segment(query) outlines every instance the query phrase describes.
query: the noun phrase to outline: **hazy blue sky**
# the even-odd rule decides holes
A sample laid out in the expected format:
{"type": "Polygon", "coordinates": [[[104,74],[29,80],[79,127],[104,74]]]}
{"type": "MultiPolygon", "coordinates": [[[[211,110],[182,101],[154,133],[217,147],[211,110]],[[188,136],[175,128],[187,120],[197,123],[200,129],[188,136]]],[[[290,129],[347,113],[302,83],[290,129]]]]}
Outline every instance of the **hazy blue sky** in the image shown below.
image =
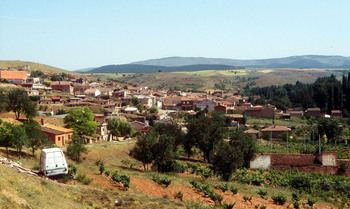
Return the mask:
{"type": "Polygon", "coordinates": [[[176,0],[172,1],[160,0],[109,0],[92,1],[84,0],[55,0],[0,0],[0,60],[21,60],[38,62],[69,70],[112,64],[123,64],[135,61],[172,56],[208,57],[242,59],[271,58],[310,54],[350,56],[350,0],[252,0],[248,1],[222,0],[176,0]]]}

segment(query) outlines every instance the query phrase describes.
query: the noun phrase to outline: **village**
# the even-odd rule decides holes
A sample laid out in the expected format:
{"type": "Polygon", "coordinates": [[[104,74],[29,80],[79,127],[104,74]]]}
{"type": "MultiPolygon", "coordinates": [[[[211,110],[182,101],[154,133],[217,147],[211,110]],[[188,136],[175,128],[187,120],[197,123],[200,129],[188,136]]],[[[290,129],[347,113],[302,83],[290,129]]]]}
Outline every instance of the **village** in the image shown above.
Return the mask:
{"type": "MultiPolygon", "coordinates": [[[[214,176],[212,169],[201,168],[202,165],[187,162],[186,166],[167,157],[165,152],[158,150],[156,144],[149,150],[141,146],[141,140],[160,140],[154,143],[160,143],[163,136],[166,143],[174,143],[170,140],[183,140],[184,149],[182,154],[195,162],[209,162],[209,155],[213,160],[214,169],[226,169],[217,167],[217,160],[221,153],[213,153],[217,146],[227,146],[216,141],[215,137],[223,138],[227,143],[231,143],[235,140],[241,141],[246,140],[246,145],[241,144],[236,146],[249,146],[241,149],[252,149],[257,155],[245,155],[236,162],[229,159],[226,166],[236,163],[239,168],[242,164],[245,168],[241,168],[234,172],[230,170],[220,174],[222,179],[227,180],[232,178],[241,183],[248,183],[239,177],[246,168],[251,169],[247,176],[249,184],[259,185],[266,180],[261,179],[256,182],[255,172],[269,171],[286,172],[277,175],[291,175],[287,172],[297,172],[329,174],[344,176],[350,176],[350,162],[347,158],[347,151],[332,149],[324,135],[311,139],[313,126],[307,124],[318,120],[333,121],[344,121],[341,110],[332,110],[330,114],[322,113],[320,108],[309,108],[293,107],[283,110],[271,104],[259,105],[253,105],[259,96],[244,96],[240,89],[231,92],[215,89],[211,89],[201,92],[171,90],[151,89],[146,86],[138,86],[110,80],[101,80],[90,82],[87,76],[83,74],[56,74],[30,70],[29,66],[20,66],[0,70],[1,87],[8,89],[17,88],[24,89],[31,101],[35,102],[37,110],[34,119],[40,123],[41,132],[45,134],[54,146],[68,151],[79,131],[65,123],[68,115],[74,112],[89,110],[93,115],[93,121],[98,125],[92,134],[78,134],[86,145],[103,145],[127,142],[131,157],[142,162],[143,167],[137,167],[144,172],[149,170],[147,163],[152,165],[152,171],[157,170],[161,173],[170,171],[174,169],[161,164],[156,164],[157,160],[148,161],[143,157],[149,152],[164,159],[166,163],[174,163],[182,169],[192,169],[192,173],[206,178],[214,176]],[[205,147],[201,148],[199,132],[205,128],[217,134],[215,129],[219,130],[219,136],[208,137],[214,140],[205,146],[213,146],[210,151],[205,147]],[[111,124],[117,121],[121,121],[131,128],[125,131],[116,131],[116,126],[111,124]],[[186,150],[186,139],[191,141],[191,132],[199,134],[192,136],[197,141],[186,150]],[[233,132],[233,136],[227,136],[225,131],[221,133],[224,129],[233,132]],[[169,134],[160,136],[154,135],[158,131],[169,134]],[[305,135],[310,135],[310,140],[305,144],[305,135]],[[214,121],[221,119],[220,126],[214,121]],[[197,125],[208,121],[208,125],[197,125]],[[172,133],[175,138],[168,138],[172,133]],[[322,149],[317,145],[322,142],[322,149]],[[296,128],[295,121],[299,123],[296,128]],[[238,138],[234,137],[236,133],[238,138]]],[[[17,124],[26,123],[27,118],[23,115],[14,120],[15,116],[4,112],[1,119],[6,122],[17,124]]],[[[104,157],[97,160],[101,174],[108,170],[103,167],[108,164],[104,157]]],[[[215,192],[208,195],[215,204],[221,203],[220,196],[215,192]]],[[[70,155],[71,160],[78,162],[86,161],[79,154],[78,158],[70,155]]],[[[128,190],[130,182],[130,177],[124,176],[129,181],[123,183],[124,190],[128,190]]],[[[329,138],[339,143],[346,141],[348,136],[344,135],[344,139],[329,138]]],[[[97,178],[95,174],[92,178],[87,178],[83,180],[89,183],[97,178]]],[[[190,182],[197,190],[198,183],[190,182]]],[[[31,170],[26,170],[27,174],[35,172],[31,170]]],[[[121,160],[124,164],[131,160],[121,160]]],[[[138,163],[130,163],[131,168],[138,163]]],[[[15,163],[14,167],[22,167],[15,163]]],[[[80,164],[79,169],[84,169],[80,164]]]]}
{"type": "MultiPolygon", "coordinates": [[[[250,116],[258,118],[281,119],[289,119],[294,116],[299,117],[303,116],[305,113],[313,117],[335,118],[341,119],[342,115],[340,110],[332,110],[330,116],[321,112],[320,108],[309,108],[305,111],[300,108],[290,108],[285,111],[278,109],[274,106],[268,104],[263,106],[259,105],[253,106],[249,97],[241,95],[240,91],[232,93],[225,93],[221,90],[209,89],[202,93],[198,93],[175,91],[163,91],[150,89],[146,86],[135,87],[107,81],[89,83],[87,78],[82,75],[66,75],[63,81],[51,81],[47,79],[43,80],[38,77],[32,77],[29,71],[16,71],[16,69],[28,69],[28,66],[20,67],[20,66],[13,70],[0,70],[0,79],[8,81],[7,87],[20,86],[24,88],[30,97],[35,98],[39,110],[38,112],[39,116],[49,116],[64,117],[66,114],[60,114],[59,110],[67,108],[88,107],[96,109],[94,116],[96,122],[100,122],[98,128],[93,138],[89,137],[88,142],[106,141],[110,141],[114,140],[107,129],[107,123],[110,118],[118,118],[125,121],[129,121],[135,130],[139,132],[146,132],[149,128],[149,122],[147,118],[153,117],[155,122],[160,122],[167,119],[167,115],[173,113],[183,111],[194,113],[199,110],[205,110],[209,112],[213,110],[224,113],[228,117],[232,119],[232,125],[236,126],[245,125],[245,116],[250,116]],[[133,97],[141,102],[142,106],[138,108],[133,103],[133,97]],[[152,107],[156,107],[157,111],[155,112],[150,111],[152,107]]],[[[53,132],[65,132],[67,140],[70,134],[74,131],[47,124],[42,119],[41,123],[44,132],[49,134],[52,141],[59,146],[67,144],[67,141],[57,141],[59,136],[53,132]]],[[[252,133],[257,135],[270,131],[272,138],[277,138],[287,131],[290,131],[290,127],[280,126],[272,126],[261,130],[262,133],[252,129],[247,130],[248,133],[252,133]]]]}

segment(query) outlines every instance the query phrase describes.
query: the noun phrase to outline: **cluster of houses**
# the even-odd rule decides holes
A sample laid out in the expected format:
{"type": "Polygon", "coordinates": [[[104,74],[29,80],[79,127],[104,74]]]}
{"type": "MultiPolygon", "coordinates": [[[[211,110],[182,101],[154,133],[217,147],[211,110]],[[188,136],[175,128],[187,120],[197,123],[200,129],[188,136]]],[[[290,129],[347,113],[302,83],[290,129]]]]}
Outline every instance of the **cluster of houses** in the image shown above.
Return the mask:
{"type": "MultiPolygon", "coordinates": [[[[233,125],[240,125],[245,123],[244,115],[265,118],[282,118],[286,119],[292,116],[301,116],[306,113],[312,116],[319,116],[328,117],[328,115],[323,115],[319,108],[309,108],[304,112],[301,108],[291,108],[286,111],[278,110],[274,105],[254,106],[250,103],[248,97],[241,96],[240,91],[233,94],[229,94],[225,93],[221,90],[216,90],[210,89],[202,93],[198,93],[175,91],[165,91],[149,89],[147,86],[139,87],[128,86],[127,88],[114,82],[102,83],[97,82],[89,83],[86,78],[80,75],[68,75],[66,81],[52,81],[49,86],[47,81],[44,86],[39,78],[34,78],[26,71],[18,71],[0,70],[0,79],[8,79],[10,83],[24,87],[30,96],[38,96],[37,104],[40,106],[85,107],[99,106],[105,109],[104,114],[95,114],[95,119],[99,124],[96,134],[88,141],[113,140],[107,129],[107,123],[109,119],[117,117],[122,120],[130,121],[136,131],[144,132],[148,130],[148,122],[145,118],[150,115],[140,113],[137,108],[130,105],[135,97],[144,105],[145,110],[149,110],[152,106],[157,106],[162,112],[154,115],[157,120],[163,120],[168,112],[181,111],[194,111],[201,110],[214,111],[219,111],[224,113],[233,120],[233,125]]],[[[42,122],[43,131],[47,134],[56,145],[65,145],[72,135],[72,130],[53,126],[42,122]]],[[[290,129],[286,127],[277,126],[273,126],[261,131],[270,131],[273,138],[278,138],[282,134],[290,129]]],[[[337,118],[341,118],[341,112],[335,109],[329,117],[337,118]]],[[[258,132],[251,129],[246,132],[256,136],[258,132]]],[[[42,114],[54,115],[54,111],[43,111],[42,114]]]]}

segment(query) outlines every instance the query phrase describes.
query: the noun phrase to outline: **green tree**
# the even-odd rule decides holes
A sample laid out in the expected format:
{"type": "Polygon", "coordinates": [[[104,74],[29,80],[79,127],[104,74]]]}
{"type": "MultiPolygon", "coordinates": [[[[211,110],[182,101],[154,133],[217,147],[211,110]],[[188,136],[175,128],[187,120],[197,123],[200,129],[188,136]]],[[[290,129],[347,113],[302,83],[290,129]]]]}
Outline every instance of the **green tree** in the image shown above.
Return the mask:
{"type": "Polygon", "coordinates": [[[24,89],[20,88],[14,88],[10,90],[8,94],[8,99],[12,102],[7,103],[9,104],[7,108],[8,111],[12,111],[15,113],[16,119],[20,119],[19,118],[21,114],[26,114],[27,118],[35,116],[36,112],[36,103],[33,103],[28,95],[24,89]]]}
{"type": "Polygon", "coordinates": [[[86,147],[84,146],[84,142],[82,138],[78,135],[75,132],[72,137],[72,141],[69,142],[69,144],[67,148],[67,153],[71,158],[77,162],[81,162],[81,155],[84,153],[88,153],[88,151],[86,147]]]}
{"type": "Polygon", "coordinates": [[[3,122],[0,118],[0,126],[1,124],[0,131],[0,146],[6,148],[7,156],[7,157],[9,156],[9,152],[8,148],[13,147],[13,134],[11,130],[13,129],[13,125],[11,123],[3,122]]]}
{"type": "Polygon", "coordinates": [[[134,106],[136,106],[140,103],[142,102],[136,97],[132,97],[132,102],[134,106]]]}
{"type": "Polygon", "coordinates": [[[28,141],[28,137],[26,133],[25,127],[24,127],[22,123],[21,125],[12,126],[12,131],[11,129],[13,143],[13,147],[17,150],[17,153],[19,158],[21,157],[21,153],[24,146],[27,145],[28,141]]]}
{"type": "MultiPolygon", "coordinates": [[[[205,116],[203,112],[199,111],[196,116],[191,118],[187,119],[186,126],[188,130],[185,139],[190,139],[190,137],[194,138],[197,147],[202,151],[204,156],[204,160],[208,160],[210,163],[210,155],[213,150],[215,145],[219,142],[223,140],[227,133],[227,128],[225,128],[225,120],[224,116],[220,112],[212,111],[210,115],[205,116]]],[[[189,143],[186,149],[188,152],[189,150],[191,140],[188,140],[189,143]]]]}
{"type": "Polygon", "coordinates": [[[150,109],[150,113],[159,113],[158,107],[155,105],[153,105],[150,109]]]}
{"type": "Polygon", "coordinates": [[[175,159],[179,158],[178,157],[176,150],[174,150],[175,142],[175,138],[171,136],[167,135],[160,135],[156,144],[154,145],[153,150],[153,154],[155,157],[154,164],[157,168],[159,173],[160,172],[169,172],[173,170],[176,162],[175,159]]]}
{"type": "Polygon", "coordinates": [[[215,147],[215,151],[213,157],[213,164],[214,172],[222,177],[223,180],[228,181],[230,178],[233,172],[237,169],[242,166],[243,156],[241,150],[239,150],[239,148],[234,146],[228,142],[222,141],[218,143],[219,144],[215,147]]]}
{"type": "Polygon", "coordinates": [[[117,118],[113,118],[108,121],[107,127],[111,132],[112,136],[124,136],[124,137],[128,135],[132,135],[134,131],[132,127],[130,122],[124,121],[117,118]]]}
{"type": "Polygon", "coordinates": [[[31,118],[29,118],[29,120],[24,122],[24,126],[26,133],[28,137],[28,142],[27,146],[31,148],[32,150],[33,157],[34,157],[35,151],[39,149],[41,149],[47,146],[52,144],[52,143],[49,139],[46,134],[45,134],[41,131],[41,127],[38,122],[34,120],[31,118]]]}
{"type": "Polygon", "coordinates": [[[242,165],[248,166],[250,161],[253,160],[258,152],[258,150],[257,141],[249,134],[245,134],[243,130],[241,129],[237,129],[231,133],[230,140],[230,144],[235,147],[239,149],[242,154],[244,160],[242,163],[242,165]]]}
{"type": "Polygon", "coordinates": [[[340,137],[342,133],[343,128],[339,125],[339,121],[337,120],[332,120],[325,118],[319,118],[317,121],[318,135],[319,133],[322,137],[325,133],[329,141],[336,142],[340,137]]]}
{"type": "Polygon", "coordinates": [[[79,107],[75,110],[70,110],[69,109],[68,114],[64,119],[65,124],[68,128],[72,128],[81,138],[84,135],[91,136],[96,133],[96,131],[98,123],[94,121],[94,116],[90,108],[85,107],[84,109],[79,107]]]}
{"type": "Polygon", "coordinates": [[[5,112],[7,110],[9,103],[8,94],[5,88],[0,88],[0,113],[5,112]]]}
{"type": "Polygon", "coordinates": [[[148,164],[149,164],[153,162],[155,158],[153,149],[156,143],[157,143],[158,133],[151,131],[147,133],[148,134],[138,136],[137,141],[135,146],[131,151],[131,156],[140,161],[141,161],[145,170],[148,169],[148,164]]]}
{"type": "Polygon", "coordinates": [[[182,145],[182,142],[184,138],[184,131],[183,133],[182,128],[174,119],[170,119],[170,120],[166,122],[162,122],[155,124],[154,129],[154,131],[158,132],[160,136],[161,135],[166,135],[174,137],[174,150],[176,150],[181,143],[182,145]]]}
{"type": "Polygon", "coordinates": [[[140,113],[142,113],[144,110],[144,105],[142,103],[138,103],[136,106],[140,113]]]}

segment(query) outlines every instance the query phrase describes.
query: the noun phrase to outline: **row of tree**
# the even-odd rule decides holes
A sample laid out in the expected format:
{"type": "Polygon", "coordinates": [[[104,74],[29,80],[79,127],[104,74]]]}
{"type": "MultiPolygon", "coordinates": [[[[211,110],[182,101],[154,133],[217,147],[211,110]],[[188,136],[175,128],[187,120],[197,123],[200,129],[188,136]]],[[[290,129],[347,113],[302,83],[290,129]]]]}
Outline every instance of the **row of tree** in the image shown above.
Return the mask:
{"type": "Polygon", "coordinates": [[[185,122],[186,132],[174,119],[168,122],[155,124],[147,134],[139,136],[135,147],[131,152],[132,156],[143,163],[145,170],[150,163],[157,168],[159,172],[167,172],[176,169],[176,160],[179,156],[179,148],[184,151],[189,159],[195,150],[199,150],[203,155],[204,160],[213,164],[214,171],[218,174],[222,176],[223,179],[227,180],[235,169],[247,164],[254,157],[257,152],[257,147],[256,142],[251,136],[246,134],[240,129],[234,131],[230,131],[225,126],[225,119],[224,115],[214,111],[211,113],[205,114],[203,110],[192,116],[188,116],[185,122]]]}
{"type": "Polygon", "coordinates": [[[273,104],[278,108],[285,110],[290,107],[300,107],[304,108],[319,107],[322,112],[330,113],[333,110],[342,110],[344,116],[349,116],[350,110],[350,73],[347,75],[343,75],[341,80],[339,80],[333,75],[326,77],[320,77],[312,84],[304,84],[297,81],[295,85],[291,84],[280,86],[257,87],[244,91],[248,96],[259,95],[262,97],[254,102],[256,104],[266,104],[266,102],[273,104]]]}
{"type": "Polygon", "coordinates": [[[15,148],[20,158],[23,147],[28,147],[32,149],[32,153],[34,157],[34,155],[36,150],[48,146],[52,145],[51,141],[48,138],[43,132],[42,134],[41,128],[38,122],[31,118],[20,125],[14,125],[10,123],[0,120],[0,146],[6,148],[7,154],[7,158],[9,153],[9,148],[15,148]]]}

